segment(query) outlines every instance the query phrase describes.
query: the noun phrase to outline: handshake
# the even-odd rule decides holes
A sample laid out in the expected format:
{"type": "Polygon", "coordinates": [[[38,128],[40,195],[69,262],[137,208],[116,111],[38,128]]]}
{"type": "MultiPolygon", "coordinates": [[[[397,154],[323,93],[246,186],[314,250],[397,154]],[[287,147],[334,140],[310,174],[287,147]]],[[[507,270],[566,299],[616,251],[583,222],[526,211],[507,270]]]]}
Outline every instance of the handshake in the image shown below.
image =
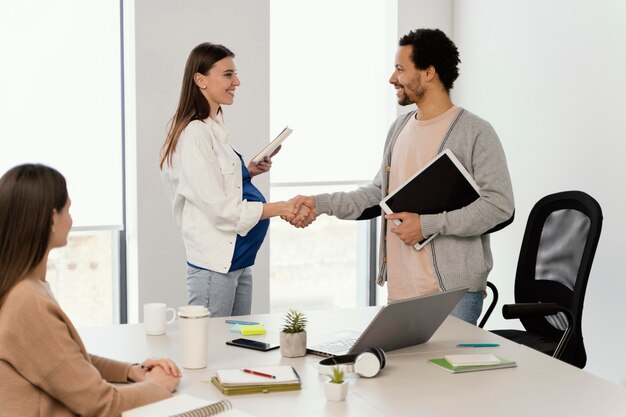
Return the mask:
{"type": "Polygon", "coordinates": [[[280,214],[281,218],[297,228],[304,228],[310,225],[316,218],[316,206],[315,199],[311,196],[305,196],[299,195],[283,203],[284,203],[284,208],[280,214]]]}

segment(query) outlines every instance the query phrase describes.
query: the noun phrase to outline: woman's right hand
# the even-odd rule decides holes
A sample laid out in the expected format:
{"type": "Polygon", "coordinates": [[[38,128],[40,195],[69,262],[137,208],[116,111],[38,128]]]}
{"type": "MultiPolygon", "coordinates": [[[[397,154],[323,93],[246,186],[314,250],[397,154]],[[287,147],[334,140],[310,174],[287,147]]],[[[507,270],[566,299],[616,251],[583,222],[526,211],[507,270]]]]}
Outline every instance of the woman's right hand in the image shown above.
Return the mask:
{"type": "Polygon", "coordinates": [[[293,216],[297,214],[297,211],[295,207],[295,203],[290,201],[279,201],[281,202],[263,203],[263,209],[261,218],[264,219],[277,216],[293,216]]]}
{"type": "Polygon", "coordinates": [[[175,391],[180,381],[180,377],[168,374],[164,369],[159,366],[154,366],[150,371],[145,374],[145,380],[152,381],[156,383],[171,392],[175,391]]]}

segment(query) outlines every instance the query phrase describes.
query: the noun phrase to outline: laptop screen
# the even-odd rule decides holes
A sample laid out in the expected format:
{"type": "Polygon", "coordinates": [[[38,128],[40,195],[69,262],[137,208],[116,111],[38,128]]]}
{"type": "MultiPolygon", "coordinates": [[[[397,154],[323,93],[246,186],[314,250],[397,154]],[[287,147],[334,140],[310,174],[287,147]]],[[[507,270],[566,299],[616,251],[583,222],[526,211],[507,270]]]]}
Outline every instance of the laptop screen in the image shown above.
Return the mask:
{"type": "Polygon", "coordinates": [[[382,307],[378,313],[358,338],[358,333],[342,330],[316,340],[310,340],[307,350],[311,353],[323,356],[330,356],[351,353],[359,353],[369,348],[376,347],[389,351],[420,344],[428,341],[468,290],[467,286],[429,295],[410,298],[390,303],[382,307]],[[324,346],[337,346],[345,344],[344,350],[336,349],[324,349],[324,346]],[[333,338],[334,334],[339,334],[338,338],[333,338]]]}

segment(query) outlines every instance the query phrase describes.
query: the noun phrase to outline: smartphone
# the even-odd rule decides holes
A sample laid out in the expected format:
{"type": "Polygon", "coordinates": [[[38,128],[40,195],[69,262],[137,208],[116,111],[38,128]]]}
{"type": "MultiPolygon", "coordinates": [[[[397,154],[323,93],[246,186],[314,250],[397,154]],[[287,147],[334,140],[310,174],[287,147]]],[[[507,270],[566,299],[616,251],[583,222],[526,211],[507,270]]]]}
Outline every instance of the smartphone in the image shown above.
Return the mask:
{"type": "Polygon", "coordinates": [[[229,341],[225,344],[235,346],[252,349],[262,351],[267,351],[275,349],[280,346],[277,344],[272,344],[250,339],[240,338],[229,341]]]}

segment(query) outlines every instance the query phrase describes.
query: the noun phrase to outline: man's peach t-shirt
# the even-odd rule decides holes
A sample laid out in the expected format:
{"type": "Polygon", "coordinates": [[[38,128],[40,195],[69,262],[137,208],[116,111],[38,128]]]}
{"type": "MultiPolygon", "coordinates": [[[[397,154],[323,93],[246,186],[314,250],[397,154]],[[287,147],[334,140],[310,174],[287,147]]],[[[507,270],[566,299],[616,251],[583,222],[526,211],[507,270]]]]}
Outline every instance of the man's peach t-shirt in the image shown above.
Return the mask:
{"type": "MultiPolygon", "coordinates": [[[[392,154],[389,182],[389,191],[392,192],[426,165],[437,155],[442,139],[459,110],[455,105],[449,110],[433,119],[421,121],[413,117],[406,123],[395,142],[392,154]]],[[[390,229],[395,224],[389,220],[387,224],[387,267],[388,301],[392,301],[439,292],[440,288],[434,273],[430,244],[418,251],[401,241],[390,229]]]]}

